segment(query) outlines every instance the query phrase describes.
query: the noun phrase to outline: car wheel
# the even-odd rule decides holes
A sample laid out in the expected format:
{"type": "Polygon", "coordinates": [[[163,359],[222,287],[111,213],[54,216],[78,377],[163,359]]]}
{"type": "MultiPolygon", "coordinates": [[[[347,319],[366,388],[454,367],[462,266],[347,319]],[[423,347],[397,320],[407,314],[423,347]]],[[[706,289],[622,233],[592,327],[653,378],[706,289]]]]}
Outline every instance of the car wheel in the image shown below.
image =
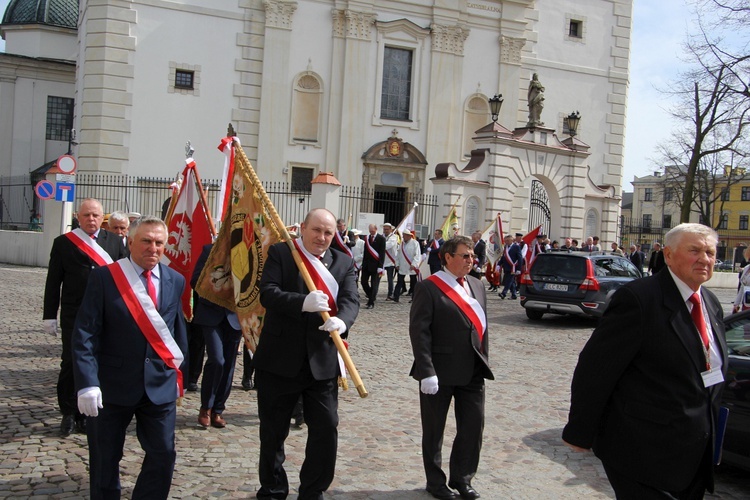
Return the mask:
{"type": "Polygon", "coordinates": [[[542,319],[544,313],[540,311],[530,309],[526,309],[526,314],[529,319],[534,320],[538,320],[542,319]]]}

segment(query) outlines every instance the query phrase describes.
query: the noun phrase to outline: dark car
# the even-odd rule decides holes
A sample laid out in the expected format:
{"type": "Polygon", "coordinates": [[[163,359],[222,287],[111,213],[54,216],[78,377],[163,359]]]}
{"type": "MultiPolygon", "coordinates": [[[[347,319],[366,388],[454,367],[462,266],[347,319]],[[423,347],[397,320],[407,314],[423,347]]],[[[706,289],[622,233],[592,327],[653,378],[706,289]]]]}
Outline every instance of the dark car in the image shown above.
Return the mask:
{"type": "Polygon", "coordinates": [[[522,275],[520,292],[521,304],[526,310],[527,318],[535,320],[541,319],[544,313],[567,314],[595,317],[601,317],[609,303],[612,295],[618,288],[631,281],[642,277],[642,272],[625,257],[602,252],[589,253],[579,252],[550,252],[540,254],[535,258],[529,271],[522,275]]]}
{"type": "Polygon", "coordinates": [[[728,373],[725,381],[722,405],[727,407],[729,411],[723,449],[722,462],[745,469],[750,470],[750,309],[739,313],[730,315],[724,318],[729,355],[728,364],[728,373]]]}

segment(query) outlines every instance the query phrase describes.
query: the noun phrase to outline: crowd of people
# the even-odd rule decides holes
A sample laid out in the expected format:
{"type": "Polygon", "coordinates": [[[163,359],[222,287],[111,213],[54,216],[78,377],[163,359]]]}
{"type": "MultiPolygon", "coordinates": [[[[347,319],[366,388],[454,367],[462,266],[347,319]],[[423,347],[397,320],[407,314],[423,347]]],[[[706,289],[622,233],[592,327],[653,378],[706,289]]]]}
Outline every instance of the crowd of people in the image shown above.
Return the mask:
{"type": "MultiPolygon", "coordinates": [[[[370,224],[366,235],[324,209],[312,209],[300,225],[294,249],[282,242],[269,247],[260,282],[260,300],[267,312],[255,353],[244,350],[242,388],[257,390],[260,446],[258,499],[287,498],[290,488],[284,465],[284,445],[291,423],[308,425],[308,435],[299,480],[299,499],[321,499],[334,478],[338,438],[338,379],[342,371],[333,331],[345,339],[356,321],[362,301],[366,309],[375,309],[381,278],[387,279],[386,301],[399,303],[404,295],[412,297],[408,328],[414,359],[410,375],[416,382],[422,425],[422,455],[427,492],[437,499],[481,497],[471,484],[479,465],[484,424],[485,381],[494,379],[488,353],[487,291],[497,291],[501,299],[518,298],[517,279],[540,253],[562,251],[602,252],[598,236],[587,237],[579,248],[577,240],[565,237],[562,245],[541,234],[527,242],[522,233],[506,234],[495,260],[491,262],[481,232],[444,238],[440,229],[422,243],[411,230],[398,234],[392,224],[370,224]],[[448,410],[453,403],[457,428],[446,474],[442,466],[442,447],[448,410]],[[295,262],[301,260],[318,289],[308,289],[295,262]]],[[[186,285],[194,289],[212,248],[204,247],[188,285],[180,274],[160,262],[166,246],[168,228],[160,218],[145,216],[131,221],[127,214],[114,212],[108,216],[109,231],[103,230],[104,212],[99,200],[85,199],[77,212],[79,227],[54,239],[44,297],[44,329],[57,336],[59,309],[62,343],[61,366],[57,389],[63,436],[76,430],[88,436],[91,498],[118,498],[121,491],[119,469],[127,426],[135,416],[138,439],[146,454],[133,493],[134,498],[168,498],[174,468],[176,403],[186,390],[200,390],[199,427],[222,429],[241,341],[240,325],[236,313],[195,294],[193,321],[185,322],[180,301],[186,285]]],[[[718,300],[701,285],[711,277],[718,238],[713,231],[697,224],[682,224],[666,234],[664,247],[656,242],[648,259],[635,244],[626,252],[614,242],[609,253],[624,256],[653,275],[620,288],[581,355],[573,378],[570,417],[562,438],[575,451],[594,450],[619,498],[700,498],[713,487],[711,469],[718,397],[726,368],[726,349],[718,300]],[[666,433],[660,415],[674,423],[666,433]]],[[[735,308],[743,307],[745,286],[750,287],[750,274],[743,271],[735,308]]]]}

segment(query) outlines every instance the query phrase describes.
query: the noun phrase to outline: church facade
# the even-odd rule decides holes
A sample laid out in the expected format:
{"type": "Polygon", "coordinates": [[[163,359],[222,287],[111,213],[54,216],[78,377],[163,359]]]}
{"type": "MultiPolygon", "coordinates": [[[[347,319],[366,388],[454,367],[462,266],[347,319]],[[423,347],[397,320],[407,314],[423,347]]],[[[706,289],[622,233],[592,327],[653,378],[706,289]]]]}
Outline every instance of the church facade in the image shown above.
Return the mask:
{"type": "Polygon", "coordinates": [[[223,160],[216,147],[230,122],[261,179],[304,186],[320,172],[332,172],[342,184],[387,193],[435,194],[439,200],[438,220],[455,204],[465,233],[484,228],[499,211],[508,231],[532,230],[529,214],[532,194],[539,182],[547,195],[551,238],[599,234],[605,242],[616,237],[625,134],[632,0],[522,0],[422,1],[229,0],[197,1],[81,0],[77,26],[74,128],[78,131],[74,151],[81,171],[150,176],[172,176],[178,171],[185,142],[191,140],[203,178],[218,178],[223,160]],[[542,107],[532,121],[530,81],[535,73],[542,88],[542,107]],[[495,125],[491,123],[489,98],[501,93],[504,101],[495,125]],[[575,138],[569,137],[565,118],[575,110],[582,116],[575,138]]]}

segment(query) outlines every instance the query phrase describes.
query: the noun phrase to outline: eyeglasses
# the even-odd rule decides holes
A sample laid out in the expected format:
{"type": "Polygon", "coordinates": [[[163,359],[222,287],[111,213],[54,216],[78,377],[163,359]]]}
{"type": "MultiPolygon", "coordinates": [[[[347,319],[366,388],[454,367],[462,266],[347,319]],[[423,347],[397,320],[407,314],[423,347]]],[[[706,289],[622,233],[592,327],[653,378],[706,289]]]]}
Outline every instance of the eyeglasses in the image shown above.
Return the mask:
{"type": "Polygon", "coordinates": [[[473,253],[460,254],[454,253],[450,253],[451,255],[455,257],[457,256],[465,260],[473,260],[475,256],[473,253]]]}

